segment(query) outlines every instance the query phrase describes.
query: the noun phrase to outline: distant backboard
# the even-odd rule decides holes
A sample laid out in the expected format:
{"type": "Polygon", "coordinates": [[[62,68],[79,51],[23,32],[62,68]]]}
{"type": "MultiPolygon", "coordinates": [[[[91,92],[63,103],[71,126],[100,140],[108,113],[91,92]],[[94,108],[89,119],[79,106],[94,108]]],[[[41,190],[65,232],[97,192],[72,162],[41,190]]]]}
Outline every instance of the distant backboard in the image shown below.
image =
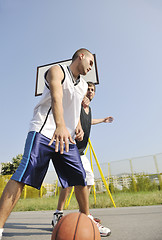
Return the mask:
{"type": "MultiPolygon", "coordinates": [[[[44,87],[45,83],[44,82],[44,75],[47,70],[54,65],[59,64],[70,65],[71,61],[71,59],[66,60],[57,62],[56,62],[49,64],[41,66],[38,66],[37,68],[36,85],[35,92],[35,96],[40,96],[42,94],[44,87]]],[[[85,80],[86,81],[90,81],[96,83],[94,84],[99,84],[98,73],[97,68],[96,57],[94,53],[94,62],[93,66],[91,70],[86,76],[82,76],[85,80]]]]}

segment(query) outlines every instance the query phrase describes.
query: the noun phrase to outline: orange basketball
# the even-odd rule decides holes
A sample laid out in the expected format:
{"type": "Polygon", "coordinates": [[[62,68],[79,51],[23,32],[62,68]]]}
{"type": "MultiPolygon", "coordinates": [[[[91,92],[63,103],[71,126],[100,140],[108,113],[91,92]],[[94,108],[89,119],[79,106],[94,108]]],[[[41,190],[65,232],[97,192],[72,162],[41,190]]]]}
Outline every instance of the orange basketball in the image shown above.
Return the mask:
{"type": "Polygon", "coordinates": [[[88,217],[85,214],[81,213],[71,213],[67,215],[61,218],[61,219],[57,224],[53,230],[51,240],[101,240],[100,233],[95,223],[88,217]]]}

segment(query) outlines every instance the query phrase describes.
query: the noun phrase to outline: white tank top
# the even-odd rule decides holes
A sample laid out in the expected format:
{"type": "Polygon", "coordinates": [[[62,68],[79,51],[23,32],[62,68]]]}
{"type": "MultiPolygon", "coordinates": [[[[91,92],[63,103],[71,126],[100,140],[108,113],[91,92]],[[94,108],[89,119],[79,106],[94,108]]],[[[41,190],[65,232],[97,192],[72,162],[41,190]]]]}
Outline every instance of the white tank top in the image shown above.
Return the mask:
{"type": "MultiPolygon", "coordinates": [[[[73,139],[75,138],[75,130],[79,120],[80,116],[81,104],[82,100],[85,95],[87,91],[88,85],[82,77],[79,78],[77,84],[73,84],[73,79],[69,68],[65,65],[60,65],[64,73],[64,78],[62,83],[63,93],[63,104],[64,118],[66,126],[73,139]]],[[[39,132],[43,135],[51,139],[56,128],[56,126],[53,115],[51,107],[51,97],[48,83],[47,82],[45,78],[45,85],[43,93],[39,102],[34,109],[33,117],[30,123],[29,131],[34,131],[39,132]]]]}

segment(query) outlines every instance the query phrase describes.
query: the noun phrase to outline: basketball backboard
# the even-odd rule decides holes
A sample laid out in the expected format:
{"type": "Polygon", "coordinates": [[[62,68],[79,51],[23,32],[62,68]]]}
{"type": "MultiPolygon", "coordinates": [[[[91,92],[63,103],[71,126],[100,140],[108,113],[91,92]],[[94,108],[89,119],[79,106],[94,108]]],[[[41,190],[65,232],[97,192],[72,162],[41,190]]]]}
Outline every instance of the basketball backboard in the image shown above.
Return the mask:
{"type": "MultiPolygon", "coordinates": [[[[66,60],[57,62],[56,62],[49,64],[41,66],[38,66],[37,69],[36,83],[35,92],[35,96],[40,96],[42,94],[44,87],[45,83],[44,82],[44,75],[47,70],[54,65],[58,64],[65,65],[70,65],[71,61],[71,59],[66,60]]],[[[98,73],[97,69],[96,56],[97,55],[93,54],[94,56],[94,62],[93,66],[91,70],[86,76],[82,76],[85,80],[86,81],[94,82],[95,84],[99,84],[98,73]]]]}

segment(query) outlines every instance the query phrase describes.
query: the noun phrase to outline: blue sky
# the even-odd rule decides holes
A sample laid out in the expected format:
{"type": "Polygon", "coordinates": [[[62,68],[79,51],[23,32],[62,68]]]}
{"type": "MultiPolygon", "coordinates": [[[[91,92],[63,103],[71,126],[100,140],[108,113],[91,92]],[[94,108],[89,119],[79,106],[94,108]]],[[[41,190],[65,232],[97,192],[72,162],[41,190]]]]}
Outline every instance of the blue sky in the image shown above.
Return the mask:
{"type": "Polygon", "coordinates": [[[0,96],[1,106],[0,131],[1,135],[0,142],[0,162],[11,161],[13,157],[23,152],[24,145],[29,126],[29,122],[32,117],[34,107],[40,98],[34,96],[37,66],[71,58],[72,54],[79,48],[84,47],[96,54],[99,78],[96,95],[91,105],[94,119],[113,115],[115,121],[111,124],[103,124],[92,127],[91,141],[99,160],[101,163],[158,153],[162,153],[162,44],[162,0],[118,0],[114,1],[106,0],[99,1],[95,0],[70,1],[38,0],[30,0],[26,1],[18,0],[0,0],[0,27],[1,31],[0,50],[0,60],[1,92],[0,96]]]}

